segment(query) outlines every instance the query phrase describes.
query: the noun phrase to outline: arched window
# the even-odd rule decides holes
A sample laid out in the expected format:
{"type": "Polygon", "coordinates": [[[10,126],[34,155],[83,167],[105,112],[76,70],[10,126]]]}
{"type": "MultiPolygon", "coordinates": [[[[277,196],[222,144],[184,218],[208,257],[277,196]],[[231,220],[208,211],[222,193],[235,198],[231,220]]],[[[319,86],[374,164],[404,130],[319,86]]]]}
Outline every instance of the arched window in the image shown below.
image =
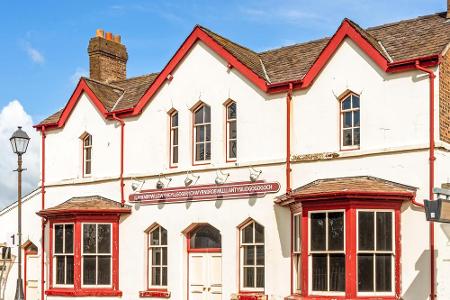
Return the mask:
{"type": "Polygon", "coordinates": [[[341,149],[350,149],[359,148],[360,142],[360,96],[353,93],[349,93],[342,99],[340,104],[341,110],[341,149]]]}
{"type": "Polygon", "coordinates": [[[148,288],[165,288],[167,285],[168,274],[167,251],[168,247],[167,234],[167,230],[162,227],[158,225],[150,230],[148,234],[148,288]]]}
{"type": "Polygon", "coordinates": [[[178,113],[177,111],[173,111],[170,115],[170,165],[171,167],[175,167],[178,163],[179,155],[179,150],[178,152],[179,147],[178,134],[178,128],[179,124],[178,113]]]}
{"type": "Polygon", "coordinates": [[[83,176],[87,176],[91,175],[92,169],[92,137],[90,134],[86,134],[82,139],[83,143],[83,176]]]}
{"type": "Polygon", "coordinates": [[[195,162],[209,161],[211,158],[211,113],[210,106],[205,104],[201,104],[194,112],[194,158],[195,162]]]}
{"type": "Polygon", "coordinates": [[[241,271],[240,282],[242,290],[259,291],[263,291],[265,284],[265,260],[264,237],[264,227],[256,222],[252,220],[240,228],[240,246],[241,252],[240,257],[241,271]]]}
{"type": "Polygon", "coordinates": [[[226,105],[226,133],[227,131],[226,138],[227,160],[230,161],[236,160],[237,156],[237,106],[236,102],[232,101],[226,105]]]}
{"type": "Polygon", "coordinates": [[[208,224],[203,224],[196,227],[189,235],[189,250],[196,249],[212,249],[221,250],[221,235],[219,230],[208,224]]]}

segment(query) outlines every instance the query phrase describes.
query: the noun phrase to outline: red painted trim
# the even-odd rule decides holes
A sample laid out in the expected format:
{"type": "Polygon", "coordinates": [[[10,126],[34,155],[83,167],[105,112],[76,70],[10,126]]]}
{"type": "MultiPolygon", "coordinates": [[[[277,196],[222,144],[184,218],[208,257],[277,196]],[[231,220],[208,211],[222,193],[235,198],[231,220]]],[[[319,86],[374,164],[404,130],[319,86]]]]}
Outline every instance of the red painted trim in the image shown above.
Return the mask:
{"type": "MultiPolygon", "coordinates": [[[[415,65],[416,69],[421,71],[427,73],[429,78],[429,199],[432,200],[434,199],[434,194],[433,190],[434,186],[434,166],[436,158],[435,156],[434,125],[434,118],[435,120],[434,111],[434,80],[436,76],[432,70],[425,68],[421,65],[419,61],[416,61],[415,65]]],[[[429,234],[430,256],[430,300],[434,300],[437,296],[435,291],[436,289],[435,270],[435,257],[434,234],[434,223],[430,221],[429,226],[429,234]]]]}
{"type": "Polygon", "coordinates": [[[48,296],[54,296],[77,297],[86,297],[90,296],[95,297],[121,297],[122,295],[122,291],[105,289],[84,289],[80,290],[68,289],[64,289],[60,288],[62,289],[50,289],[44,292],[48,296]]]}
{"type": "Polygon", "coordinates": [[[117,117],[115,113],[114,112],[111,116],[112,118],[120,123],[121,130],[120,155],[120,184],[121,198],[121,202],[122,208],[125,204],[124,185],[124,180],[123,176],[124,170],[124,148],[125,140],[124,142],[125,135],[124,130],[125,124],[124,120],[118,117],[117,117]]]}
{"type": "Polygon", "coordinates": [[[65,218],[70,215],[75,216],[79,216],[83,215],[87,216],[98,215],[102,216],[103,215],[107,216],[110,215],[114,215],[127,214],[131,213],[131,209],[129,208],[117,209],[103,209],[105,210],[99,209],[94,210],[88,209],[74,209],[66,210],[50,209],[38,212],[37,214],[40,216],[56,219],[60,217],[65,218]]]}
{"type": "Polygon", "coordinates": [[[140,291],[139,293],[139,297],[144,298],[170,298],[171,293],[166,289],[150,289],[146,291],[140,291]]]}
{"type": "Polygon", "coordinates": [[[377,200],[384,201],[387,197],[390,199],[394,199],[400,201],[406,201],[411,200],[415,197],[415,193],[406,191],[404,192],[392,192],[376,191],[372,192],[355,190],[349,190],[347,191],[343,191],[327,192],[306,194],[296,195],[291,195],[295,200],[301,202],[305,202],[321,200],[326,200],[333,199],[337,200],[358,199],[364,199],[377,200]]]}

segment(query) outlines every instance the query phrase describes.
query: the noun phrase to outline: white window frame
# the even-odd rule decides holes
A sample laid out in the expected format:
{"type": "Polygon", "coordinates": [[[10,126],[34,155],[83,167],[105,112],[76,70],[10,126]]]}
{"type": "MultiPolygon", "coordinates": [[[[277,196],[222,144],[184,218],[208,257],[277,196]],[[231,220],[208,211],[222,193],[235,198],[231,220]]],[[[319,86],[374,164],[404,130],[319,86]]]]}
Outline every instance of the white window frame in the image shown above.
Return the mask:
{"type": "Polygon", "coordinates": [[[236,156],[234,157],[230,157],[231,152],[230,145],[231,141],[235,141],[236,145],[236,150],[237,148],[238,139],[237,136],[237,103],[234,101],[230,101],[230,102],[226,104],[226,138],[227,160],[230,161],[236,161],[237,159],[237,150],[236,152],[236,156]],[[233,103],[236,107],[236,115],[235,117],[230,119],[229,116],[229,110],[231,105],[233,105],[233,103]],[[231,131],[231,123],[235,123],[236,125],[236,135],[235,139],[230,137],[231,131]]]}
{"type": "Polygon", "coordinates": [[[239,232],[240,264],[239,268],[240,270],[240,290],[248,292],[264,292],[267,274],[266,273],[266,252],[265,243],[266,239],[265,232],[265,227],[261,224],[254,220],[250,220],[239,228],[239,232]],[[254,265],[244,265],[244,252],[245,246],[252,246],[256,248],[256,246],[264,246],[264,264],[262,267],[264,268],[264,287],[244,287],[244,267],[254,267],[255,271],[254,274],[255,286],[257,279],[257,274],[256,269],[261,266],[256,264],[257,259],[256,255],[256,249],[254,259],[255,263],[254,265]],[[263,227],[264,239],[264,243],[256,243],[255,238],[256,227],[257,226],[253,225],[253,243],[243,243],[243,229],[252,224],[257,224],[263,227]]]}
{"type": "Polygon", "coordinates": [[[293,281],[293,285],[295,293],[300,294],[302,290],[302,267],[301,269],[302,255],[301,231],[302,213],[300,212],[298,213],[294,213],[292,217],[293,227],[292,237],[293,245],[292,249],[293,253],[293,275],[294,273],[293,281]]]}
{"type": "MultiPolygon", "coordinates": [[[[395,211],[391,209],[356,209],[356,241],[357,247],[355,260],[356,258],[356,286],[357,296],[395,296],[395,279],[396,281],[395,272],[396,247],[395,238],[395,211]],[[375,257],[375,254],[391,254],[391,292],[358,292],[358,253],[366,254],[373,254],[375,257]],[[376,235],[377,231],[376,218],[376,212],[390,212],[392,216],[392,251],[382,251],[372,250],[374,251],[366,250],[359,250],[359,212],[371,212],[375,213],[374,218],[374,247],[376,248],[376,235]]],[[[375,264],[376,262],[374,258],[374,272],[373,276],[374,284],[374,289],[376,286],[376,275],[375,264]]]]}
{"type": "MultiPolygon", "coordinates": [[[[81,251],[81,259],[80,263],[81,271],[81,288],[111,288],[112,286],[114,269],[113,271],[113,236],[114,238],[113,229],[113,224],[108,222],[104,223],[100,222],[81,222],[81,239],[80,243],[81,251]],[[83,280],[84,278],[84,256],[94,256],[98,257],[107,255],[107,253],[98,253],[98,225],[110,225],[111,229],[110,234],[110,251],[109,256],[111,257],[110,264],[110,284],[106,285],[90,284],[84,284],[83,280]],[[96,225],[96,253],[84,253],[84,225],[96,225]]],[[[98,281],[98,259],[96,259],[96,275],[95,280],[98,281]]]]}
{"type": "Polygon", "coordinates": [[[203,103],[202,104],[195,108],[195,109],[192,114],[193,118],[193,154],[194,154],[193,158],[195,163],[205,164],[210,163],[210,162],[212,158],[212,119],[211,108],[208,104],[203,103]],[[203,108],[206,109],[204,108],[209,107],[210,115],[210,121],[196,124],[195,116],[196,112],[203,108]],[[197,160],[197,144],[203,144],[205,148],[205,159],[203,160],[197,160]],[[204,133],[204,137],[203,141],[199,141],[199,142],[196,141],[197,137],[196,130],[197,127],[204,127],[205,132],[204,133]],[[208,142],[206,139],[206,128],[209,124],[210,128],[210,139],[208,142]],[[206,160],[206,145],[209,144],[210,146],[210,158],[206,160]]]}
{"type": "MultiPolygon", "coordinates": [[[[312,254],[323,254],[327,255],[327,285],[329,290],[330,283],[329,280],[330,271],[329,254],[343,254],[346,258],[346,213],[345,209],[334,209],[332,210],[316,210],[308,212],[308,291],[309,295],[318,296],[345,296],[347,288],[347,283],[345,283],[345,288],[343,292],[333,291],[314,291],[312,288],[312,254]],[[341,212],[343,213],[343,222],[344,226],[343,235],[344,243],[342,251],[331,250],[319,251],[311,251],[311,214],[322,213],[326,213],[326,218],[328,221],[328,213],[341,212]]],[[[328,222],[326,222],[326,227],[325,231],[326,235],[325,237],[326,249],[328,249],[328,222]]]]}
{"type": "MultiPolygon", "coordinates": [[[[75,224],[73,223],[67,222],[64,222],[60,223],[53,223],[53,241],[52,245],[53,249],[52,253],[53,267],[52,273],[53,285],[55,287],[63,287],[65,288],[74,286],[74,284],[58,284],[56,283],[56,279],[57,257],[60,256],[64,256],[65,258],[65,280],[67,277],[67,256],[72,256],[74,260],[74,269],[75,267],[75,257],[74,253],[75,243],[75,224]],[[60,254],[55,253],[56,245],[56,232],[55,227],[59,225],[63,225],[64,226],[63,235],[63,249],[65,252],[65,233],[66,235],[65,226],[68,225],[72,225],[73,227],[73,246],[72,253],[58,253],[60,254]]],[[[75,282],[75,278],[74,276],[74,280],[75,282]]]]}
{"type": "Polygon", "coordinates": [[[168,231],[163,227],[159,225],[156,225],[150,229],[147,234],[147,244],[148,262],[147,264],[148,268],[147,272],[148,280],[148,289],[167,289],[168,285],[168,239],[166,245],[161,245],[161,229],[166,230],[167,234],[167,240],[168,238],[168,231]],[[161,285],[153,285],[152,282],[152,251],[156,248],[161,248],[161,264],[156,267],[160,267],[161,285]],[[151,245],[151,240],[150,236],[155,230],[159,230],[159,245],[151,245]],[[167,270],[167,279],[166,277],[167,285],[162,285],[163,270],[164,266],[167,270]],[[163,265],[163,248],[166,248],[166,254],[167,264],[163,265]]]}
{"type": "Polygon", "coordinates": [[[170,167],[174,167],[178,166],[179,160],[179,153],[180,155],[179,148],[179,115],[178,111],[174,110],[169,114],[170,130],[169,134],[170,136],[170,167]],[[178,154],[177,158],[177,162],[174,162],[174,151],[175,147],[177,150],[177,154],[178,154]],[[177,116],[177,125],[173,127],[173,118],[176,114],[177,116]],[[177,144],[175,145],[174,141],[175,131],[177,132],[177,144]]]}
{"type": "Polygon", "coordinates": [[[347,94],[346,93],[345,97],[341,98],[339,102],[340,116],[340,145],[342,150],[355,150],[360,148],[361,140],[361,99],[360,95],[351,92],[347,94]],[[359,108],[353,108],[352,99],[350,99],[350,103],[351,107],[348,109],[342,109],[343,102],[349,98],[353,97],[355,96],[359,98],[359,108]],[[344,145],[344,130],[352,130],[352,145],[344,145]],[[352,122],[351,127],[344,128],[344,113],[351,112],[352,116],[352,122]],[[360,137],[359,144],[354,144],[354,130],[359,128],[360,132],[360,137]],[[354,122],[353,113],[359,111],[360,118],[360,122],[359,126],[355,126],[354,122]]]}
{"type": "Polygon", "coordinates": [[[83,177],[90,177],[92,174],[92,135],[88,134],[87,134],[82,138],[83,156],[83,177]],[[87,173],[87,168],[86,166],[89,161],[90,165],[90,171],[91,172],[87,173]],[[90,159],[87,159],[87,151],[90,151],[90,159]],[[86,145],[86,140],[90,139],[90,144],[88,145],[86,145]]]}

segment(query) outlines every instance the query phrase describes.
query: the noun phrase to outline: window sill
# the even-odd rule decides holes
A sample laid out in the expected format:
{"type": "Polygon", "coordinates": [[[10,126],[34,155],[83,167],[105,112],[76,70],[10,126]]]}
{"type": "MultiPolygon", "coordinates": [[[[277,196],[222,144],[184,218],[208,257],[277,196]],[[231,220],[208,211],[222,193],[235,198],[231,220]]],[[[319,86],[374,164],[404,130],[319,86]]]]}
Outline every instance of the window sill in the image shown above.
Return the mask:
{"type": "Polygon", "coordinates": [[[139,297],[142,298],[170,298],[170,292],[166,290],[162,289],[160,290],[154,290],[140,291],[139,293],[139,297]]]}
{"type": "Polygon", "coordinates": [[[241,292],[241,293],[234,295],[233,300],[266,300],[268,296],[261,292],[241,292]]]}
{"type": "Polygon", "coordinates": [[[79,290],[71,289],[58,288],[54,288],[52,289],[46,290],[45,293],[48,296],[59,296],[76,297],[80,297],[95,296],[99,297],[104,296],[121,297],[122,295],[122,291],[109,289],[100,289],[102,288],[94,289],[77,289],[79,290]]]}

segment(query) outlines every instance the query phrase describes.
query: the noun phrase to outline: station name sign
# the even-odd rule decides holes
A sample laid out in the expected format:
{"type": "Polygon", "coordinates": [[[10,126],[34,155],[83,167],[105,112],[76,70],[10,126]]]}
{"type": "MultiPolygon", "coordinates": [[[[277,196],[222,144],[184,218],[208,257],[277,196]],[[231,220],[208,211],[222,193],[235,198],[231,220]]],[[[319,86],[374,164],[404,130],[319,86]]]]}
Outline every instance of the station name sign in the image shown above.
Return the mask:
{"type": "Polygon", "coordinates": [[[280,189],[280,184],[277,182],[256,181],[256,182],[247,181],[243,182],[228,183],[220,185],[213,184],[211,185],[203,185],[184,187],[179,187],[160,189],[144,190],[139,193],[129,195],[129,200],[131,203],[152,204],[169,203],[173,203],[197,201],[218,200],[243,198],[262,197],[269,193],[277,193],[280,189]]]}

